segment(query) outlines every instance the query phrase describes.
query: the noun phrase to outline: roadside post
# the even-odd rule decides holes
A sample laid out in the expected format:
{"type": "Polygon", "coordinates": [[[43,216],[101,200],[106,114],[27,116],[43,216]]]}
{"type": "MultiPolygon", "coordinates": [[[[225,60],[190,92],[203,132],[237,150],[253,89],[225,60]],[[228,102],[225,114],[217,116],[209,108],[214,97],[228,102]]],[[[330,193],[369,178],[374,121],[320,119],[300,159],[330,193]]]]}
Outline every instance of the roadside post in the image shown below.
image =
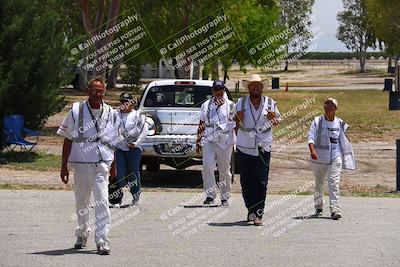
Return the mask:
{"type": "Polygon", "coordinates": [[[240,82],[241,81],[236,81],[238,82],[235,82],[235,95],[237,98],[239,94],[240,82]]]}
{"type": "Polygon", "coordinates": [[[397,139],[396,142],[396,160],[397,164],[396,169],[396,190],[399,194],[400,192],[400,139],[397,139]]]}
{"type": "MultiPolygon", "coordinates": [[[[2,152],[4,148],[4,143],[3,145],[4,139],[4,118],[2,114],[0,116],[0,152],[2,152]]],[[[6,159],[1,157],[0,155],[0,165],[2,164],[6,164],[6,159]]]]}
{"type": "MultiPolygon", "coordinates": [[[[389,110],[393,111],[396,110],[400,110],[400,67],[398,63],[399,58],[396,58],[395,77],[395,82],[394,80],[395,88],[395,89],[390,91],[389,94],[389,110]]],[[[400,139],[397,139],[396,142],[396,190],[399,194],[400,192],[400,139]]]]}

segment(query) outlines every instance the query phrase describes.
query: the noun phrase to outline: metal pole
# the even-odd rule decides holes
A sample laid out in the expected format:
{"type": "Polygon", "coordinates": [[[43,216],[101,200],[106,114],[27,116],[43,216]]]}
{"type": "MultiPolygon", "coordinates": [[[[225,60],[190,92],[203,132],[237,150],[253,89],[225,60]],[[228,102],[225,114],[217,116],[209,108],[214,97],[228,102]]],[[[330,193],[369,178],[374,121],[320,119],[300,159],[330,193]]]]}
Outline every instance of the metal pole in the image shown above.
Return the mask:
{"type": "Polygon", "coordinates": [[[3,121],[4,117],[2,113],[0,113],[0,151],[4,150],[3,149],[3,147],[4,135],[3,137],[4,131],[4,123],[3,121]]]}
{"type": "Polygon", "coordinates": [[[396,175],[396,191],[399,192],[400,192],[400,139],[397,139],[396,142],[396,150],[397,158],[396,175]]]}
{"type": "MultiPolygon", "coordinates": [[[[4,136],[4,130],[3,132],[4,126],[4,117],[2,113],[0,115],[0,152],[2,152],[4,148],[4,146],[3,142],[5,137],[4,136]]],[[[0,165],[2,164],[6,164],[6,159],[0,157],[0,165]]]]}
{"type": "MultiPolygon", "coordinates": [[[[400,139],[397,139],[396,142],[396,153],[397,157],[396,164],[396,191],[399,192],[400,192],[400,139]]],[[[400,70],[399,66],[398,61],[399,58],[397,56],[395,63],[396,69],[395,90],[398,91],[399,91],[400,79],[400,70]]]]}

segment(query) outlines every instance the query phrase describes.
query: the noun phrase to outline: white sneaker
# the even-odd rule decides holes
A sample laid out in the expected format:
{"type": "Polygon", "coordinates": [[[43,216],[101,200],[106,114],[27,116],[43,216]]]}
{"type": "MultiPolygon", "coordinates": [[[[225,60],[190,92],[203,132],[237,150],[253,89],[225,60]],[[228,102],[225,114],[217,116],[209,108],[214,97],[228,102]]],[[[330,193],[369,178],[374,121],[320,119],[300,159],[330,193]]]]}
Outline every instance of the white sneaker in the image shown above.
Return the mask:
{"type": "Polygon", "coordinates": [[[112,206],[111,204],[112,208],[120,208],[121,206],[121,204],[112,204],[112,206]]]}

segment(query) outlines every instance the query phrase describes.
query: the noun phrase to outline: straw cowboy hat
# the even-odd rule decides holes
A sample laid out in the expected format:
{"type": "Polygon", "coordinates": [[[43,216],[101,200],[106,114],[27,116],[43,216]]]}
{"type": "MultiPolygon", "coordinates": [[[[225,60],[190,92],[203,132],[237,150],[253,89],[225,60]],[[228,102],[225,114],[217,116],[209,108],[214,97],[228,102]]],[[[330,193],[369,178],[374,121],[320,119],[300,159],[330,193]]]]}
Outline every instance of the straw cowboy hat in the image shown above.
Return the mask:
{"type": "Polygon", "coordinates": [[[266,79],[262,79],[260,75],[258,74],[252,74],[249,80],[244,80],[242,81],[243,87],[248,88],[248,85],[253,82],[257,82],[262,84],[264,89],[268,88],[268,80],[266,79]]]}

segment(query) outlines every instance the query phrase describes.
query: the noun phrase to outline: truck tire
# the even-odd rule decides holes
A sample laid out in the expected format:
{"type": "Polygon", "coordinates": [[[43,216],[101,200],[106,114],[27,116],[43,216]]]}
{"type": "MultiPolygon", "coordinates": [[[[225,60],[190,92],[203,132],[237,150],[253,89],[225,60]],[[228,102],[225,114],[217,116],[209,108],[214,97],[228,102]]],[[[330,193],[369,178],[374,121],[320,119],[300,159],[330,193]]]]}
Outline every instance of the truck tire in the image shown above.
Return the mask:
{"type": "Polygon", "coordinates": [[[146,171],[151,172],[159,172],[160,170],[160,163],[156,161],[153,161],[146,164],[146,171]]]}

